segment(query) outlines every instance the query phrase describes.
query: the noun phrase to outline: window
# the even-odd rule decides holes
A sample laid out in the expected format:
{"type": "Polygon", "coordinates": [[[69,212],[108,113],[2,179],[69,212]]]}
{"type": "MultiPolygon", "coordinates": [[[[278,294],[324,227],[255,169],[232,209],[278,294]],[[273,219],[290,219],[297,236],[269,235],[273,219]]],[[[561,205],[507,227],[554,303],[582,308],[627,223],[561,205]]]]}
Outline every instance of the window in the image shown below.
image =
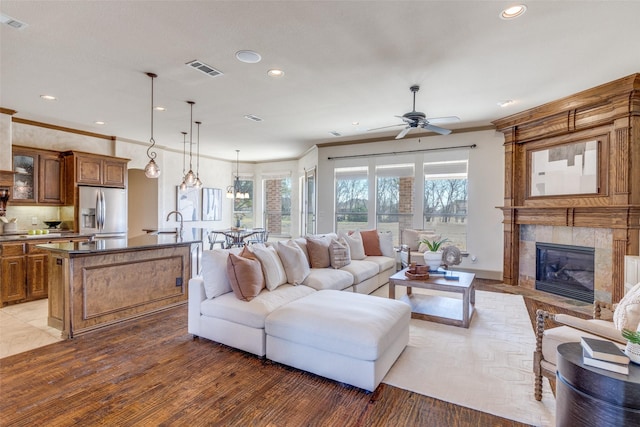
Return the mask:
{"type": "Polygon", "coordinates": [[[270,236],[276,236],[287,237],[291,236],[291,177],[283,177],[264,179],[264,200],[265,212],[264,216],[265,228],[268,231],[270,236]]]}
{"type": "Polygon", "coordinates": [[[366,228],[368,223],[368,213],[367,209],[368,199],[368,167],[361,167],[335,168],[336,202],[336,232],[366,228]]]}
{"type": "Polygon", "coordinates": [[[424,163],[424,174],[425,178],[423,228],[434,230],[436,234],[449,239],[451,243],[462,250],[466,250],[467,195],[468,181],[467,176],[468,160],[453,160],[424,163]]]}
{"type": "Polygon", "coordinates": [[[402,229],[411,228],[413,216],[414,170],[414,164],[401,164],[399,165],[382,165],[376,166],[376,226],[379,231],[391,231],[394,238],[394,244],[399,244],[399,238],[402,229]]]}
{"type": "Polygon", "coordinates": [[[243,179],[239,179],[239,184],[240,192],[249,194],[249,198],[244,199],[242,198],[235,198],[233,206],[234,206],[233,212],[234,216],[234,225],[237,227],[250,228],[254,226],[253,200],[254,200],[254,184],[252,180],[243,179]]]}

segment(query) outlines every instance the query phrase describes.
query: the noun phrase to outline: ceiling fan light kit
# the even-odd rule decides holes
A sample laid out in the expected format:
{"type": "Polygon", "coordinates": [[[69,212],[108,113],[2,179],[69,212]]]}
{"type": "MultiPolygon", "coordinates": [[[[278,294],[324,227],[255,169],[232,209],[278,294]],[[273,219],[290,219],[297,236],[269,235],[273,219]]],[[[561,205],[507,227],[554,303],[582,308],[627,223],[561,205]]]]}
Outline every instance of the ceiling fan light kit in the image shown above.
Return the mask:
{"type": "Polygon", "coordinates": [[[416,94],[420,89],[419,85],[412,85],[409,90],[413,93],[413,107],[412,111],[406,113],[401,116],[394,116],[403,120],[404,123],[400,124],[381,127],[368,130],[370,131],[399,126],[405,126],[395,138],[396,139],[401,139],[414,128],[420,128],[428,130],[441,135],[449,135],[452,131],[448,129],[433,125],[432,123],[437,122],[441,123],[448,122],[455,122],[460,120],[459,117],[455,116],[432,118],[427,118],[425,113],[416,111],[415,106],[415,102],[416,94]]]}

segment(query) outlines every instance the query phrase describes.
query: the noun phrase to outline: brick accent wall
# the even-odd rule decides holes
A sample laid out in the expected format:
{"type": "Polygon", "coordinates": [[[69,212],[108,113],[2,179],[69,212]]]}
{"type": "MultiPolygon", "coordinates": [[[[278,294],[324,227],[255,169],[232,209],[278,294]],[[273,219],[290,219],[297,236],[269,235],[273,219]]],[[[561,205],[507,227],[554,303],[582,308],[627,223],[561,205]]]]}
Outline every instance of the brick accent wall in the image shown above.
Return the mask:
{"type": "Polygon", "coordinates": [[[278,179],[266,180],[265,187],[265,193],[266,201],[265,199],[266,216],[267,232],[275,234],[282,234],[282,221],[281,208],[282,204],[281,199],[281,194],[282,180],[278,179]]]}

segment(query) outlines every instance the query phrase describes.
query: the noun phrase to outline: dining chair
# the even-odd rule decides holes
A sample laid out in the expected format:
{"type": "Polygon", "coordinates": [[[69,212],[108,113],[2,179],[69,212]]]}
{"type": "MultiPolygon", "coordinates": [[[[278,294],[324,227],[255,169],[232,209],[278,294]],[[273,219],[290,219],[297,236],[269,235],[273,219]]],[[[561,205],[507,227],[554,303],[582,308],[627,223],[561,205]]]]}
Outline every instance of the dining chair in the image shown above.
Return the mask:
{"type": "Polygon", "coordinates": [[[252,235],[247,238],[246,241],[247,244],[261,243],[265,243],[268,239],[268,232],[266,229],[262,228],[254,228],[253,231],[252,235]]]}
{"type": "Polygon", "coordinates": [[[223,233],[216,232],[212,231],[208,231],[208,237],[210,248],[208,249],[212,250],[218,243],[220,246],[220,248],[225,249],[227,246],[227,240],[223,234],[223,233]]]}

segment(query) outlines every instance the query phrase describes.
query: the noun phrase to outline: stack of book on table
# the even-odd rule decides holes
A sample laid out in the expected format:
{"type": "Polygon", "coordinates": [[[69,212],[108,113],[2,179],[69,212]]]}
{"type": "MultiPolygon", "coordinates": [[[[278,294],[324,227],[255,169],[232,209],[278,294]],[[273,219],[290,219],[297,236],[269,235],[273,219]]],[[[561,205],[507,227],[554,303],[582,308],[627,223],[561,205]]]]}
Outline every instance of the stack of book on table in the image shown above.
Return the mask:
{"type": "Polygon", "coordinates": [[[603,340],[585,337],[581,337],[581,343],[583,350],[583,364],[615,372],[628,375],[629,371],[629,365],[630,359],[617,345],[610,341],[603,340]]]}

